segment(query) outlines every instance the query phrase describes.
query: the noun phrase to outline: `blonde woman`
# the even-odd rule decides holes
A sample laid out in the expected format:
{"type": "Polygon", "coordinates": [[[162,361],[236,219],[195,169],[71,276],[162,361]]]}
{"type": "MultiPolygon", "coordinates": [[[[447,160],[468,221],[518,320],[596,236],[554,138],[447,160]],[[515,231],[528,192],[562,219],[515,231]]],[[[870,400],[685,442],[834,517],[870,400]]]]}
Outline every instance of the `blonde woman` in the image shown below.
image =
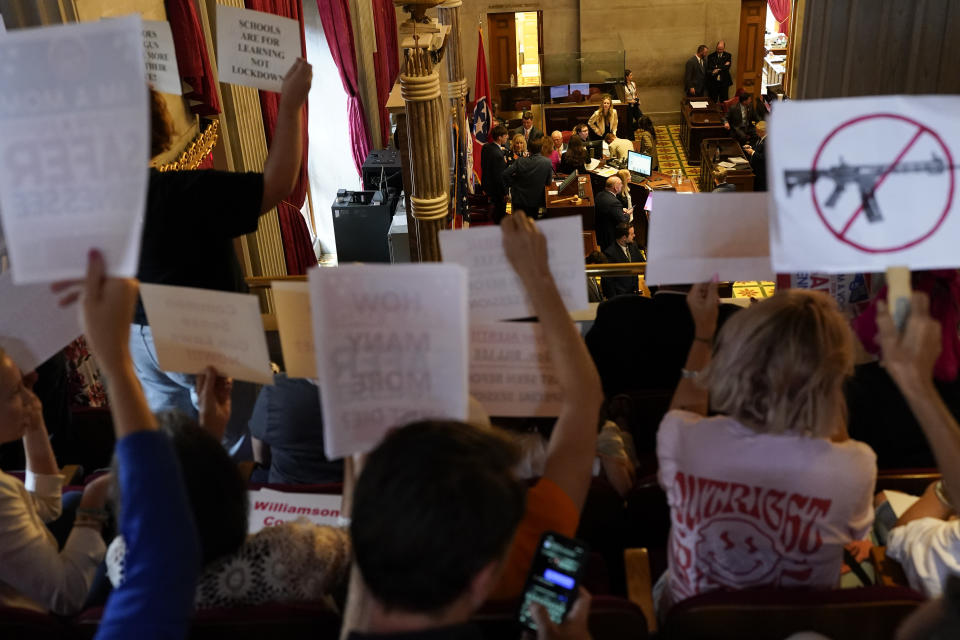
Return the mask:
{"type": "Polygon", "coordinates": [[[618,118],[616,110],[612,107],[612,98],[608,95],[604,95],[600,107],[589,119],[587,123],[592,133],[591,138],[602,140],[607,133],[617,134],[618,118]]]}
{"type": "Polygon", "coordinates": [[[526,138],[521,134],[515,134],[511,142],[510,158],[508,159],[512,162],[522,157],[528,156],[526,138]]]}
{"type": "Polygon", "coordinates": [[[839,585],[843,546],[864,536],[873,522],[872,494],[876,475],[876,455],[867,445],[848,439],[842,386],[853,367],[852,334],[832,299],[822,293],[794,290],[779,293],[732,316],[714,341],[718,310],[717,284],[694,286],[687,298],[696,329],[682,377],[658,434],[659,477],[672,511],[667,570],[655,589],[660,612],[675,602],[715,589],[739,589],[759,586],[832,588],[839,585]],[[707,418],[708,406],[717,414],[707,418]]]}
{"type": "Polygon", "coordinates": [[[625,169],[620,169],[616,174],[620,179],[623,185],[623,188],[618,196],[626,209],[632,209],[633,205],[629,187],[631,183],[631,176],[629,170],[625,169]]]}

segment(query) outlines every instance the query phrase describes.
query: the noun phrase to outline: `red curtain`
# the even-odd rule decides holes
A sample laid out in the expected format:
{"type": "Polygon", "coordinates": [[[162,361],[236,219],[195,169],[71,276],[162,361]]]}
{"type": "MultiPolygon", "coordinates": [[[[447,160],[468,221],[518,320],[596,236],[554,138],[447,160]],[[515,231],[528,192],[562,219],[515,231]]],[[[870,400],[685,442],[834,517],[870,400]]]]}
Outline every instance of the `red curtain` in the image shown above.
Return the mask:
{"type": "Polygon", "coordinates": [[[182,80],[188,83],[193,90],[183,96],[197,102],[191,106],[193,112],[200,115],[210,116],[220,113],[221,109],[207,51],[205,38],[192,0],[166,0],[166,10],[173,37],[179,70],[182,80]]]}
{"type": "Polygon", "coordinates": [[[791,5],[791,0],[768,0],[768,6],[772,14],[780,25],[780,31],[786,35],[789,35],[789,21],[791,5]]]}
{"type": "Polygon", "coordinates": [[[319,13],[327,42],[332,56],[339,70],[344,89],[348,96],[349,126],[353,158],[358,174],[370,150],[370,141],[369,132],[359,92],[353,33],[348,0],[317,0],[319,13]]]}
{"type": "MultiPolygon", "coordinates": [[[[289,275],[303,275],[310,266],[316,265],[316,260],[306,223],[300,211],[304,205],[308,183],[307,162],[308,141],[307,124],[307,104],[303,108],[302,144],[303,148],[300,172],[295,188],[288,197],[277,206],[280,228],[284,249],[286,267],[289,275]]],[[[300,25],[302,57],[306,58],[304,35],[304,25],[300,0],[245,0],[246,8],[269,13],[297,20],[300,25]]],[[[267,143],[270,145],[277,120],[280,94],[261,90],[259,94],[267,143]]]]}
{"type": "Polygon", "coordinates": [[[390,141],[390,119],[386,104],[390,93],[399,73],[399,64],[396,17],[395,9],[392,0],[373,0],[373,12],[377,49],[373,56],[376,73],[378,104],[380,112],[380,123],[382,146],[387,147],[390,141]]]}

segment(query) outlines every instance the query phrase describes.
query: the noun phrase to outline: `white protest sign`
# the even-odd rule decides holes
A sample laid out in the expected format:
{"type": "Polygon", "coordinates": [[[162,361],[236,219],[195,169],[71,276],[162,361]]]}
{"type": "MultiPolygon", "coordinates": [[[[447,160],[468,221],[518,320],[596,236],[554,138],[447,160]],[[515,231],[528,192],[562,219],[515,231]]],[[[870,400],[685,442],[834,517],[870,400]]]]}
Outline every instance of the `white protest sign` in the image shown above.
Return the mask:
{"type": "Polygon", "coordinates": [[[529,416],[558,417],[562,403],[562,394],[540,325],[533,322],[495,322],[470,325],[470,394],[480,402],[489,415],[522,417],[529,416]]]}
{"type": "Polygon", "coordinates": [[[257,491],[248,491],[250,504],[248,534],[254,534],[267,527],[274,526],[304,518],[317,525],[337,526],[343,498],[339,495],[298,493],[288,493],[264,488],[257,491]]]}
{"type": "Polygon", "coordinates": [[[314,346],[309,290],[309,284],[305,282],[286,282],[276,281],[271,284],[276,311],[279,337],[283,354],[285,371],[289,377],[304,378],[317,378],[316,358],[314,346]]]}
{"type": "Polygon", "coordinates": [[[0,38],[0,209],[14,280],[18,285],[85,277],[89,249],[98,248],[104,254],[110,275],[132,277],[137,271],[147,185],[150,129],[145,81],[140,17],[136,16],[108,20],[17,30],[0,38]]]}
{"type": "Polygon", "coordinates": [[[177,62],[175,47],[169,22],[163,21],[152,21],[144,20],[142,35],[147,80],[157,92],[179,95],[183,93],[177,62]]]}
{"type": "Polygon", "coordinates": [[[671,193],[657,194],[657,209],[649,215],[648,260],[644,281],[649,285],[670,284],[686,284],[710,281],[716,274],[720,281],[774,280],[769,254],[768,199],[765,193],[691,194],[684,196],[671,193]]]}
{"type": "Polygon", "coordinates": [[[258,298],[253,295],[165,285],[140,284],[140,293],[151,329],[159,363],[161,370],[195,374],[203,371],[206,366],[213,366],[221,376],[269,385],[273,383],[265,334],[261,318],[258,298]]]}
{"type": "MultiPolygon", "coordinates": [[[[445,230],[438,233],[444,262],[460,264],[467,267],[469,276],[470,319],[475,322],[503,320],[533,316],[534,312],[518,276],[509,263],[503,250],[501,229],[495,226],[465,230],[445,230]]],[[[580,310],[588,307],[583,255],[582,222],[578,215],[541,221],[537,225],[546,238],[550,270],[568,311],[580,310]]]]}
{"type": "Polygon", "coordinates": [[[301,53],[300,25],[298,21],[268,13],[217,4],[217,57],[220,82],[248,86],[263,90],[279,92],[284,77],[301,53]]]}
{"type": "Polygon", "coordinates": [[[960,195],[956,186],[960,133],[960,96],[872,96],[863,98],[778,103],[772,119],[768,143],[768,181],[775,207],[770,236],[773,265],[778,272],[820,271],[827,273],[876,272],[896,264],[916,269],[950,268],[960,265],[957,241],[960,236],[960,195]]]}
{"type": "Polygon", "coordinates": [[[425,418],[466,419],[468,388],[467,272],[457,265],[413,264],[409,265],[346,265],[312,270],[309,275],[311,301],[324,427],[326,457],[333,459],[372,449],[389,429],[425,418]]]}
{"type": "Polygon", "coordinates": [[[0,345],[23,372],[29,372],[58,352],[81,334],[82,330],[77,309],[73,308],[63,308],[58,305],[59,296],[51,292],[49,286],[44,284],[14,286],[10,273],[3,273],[0,278],[0,345]]]}

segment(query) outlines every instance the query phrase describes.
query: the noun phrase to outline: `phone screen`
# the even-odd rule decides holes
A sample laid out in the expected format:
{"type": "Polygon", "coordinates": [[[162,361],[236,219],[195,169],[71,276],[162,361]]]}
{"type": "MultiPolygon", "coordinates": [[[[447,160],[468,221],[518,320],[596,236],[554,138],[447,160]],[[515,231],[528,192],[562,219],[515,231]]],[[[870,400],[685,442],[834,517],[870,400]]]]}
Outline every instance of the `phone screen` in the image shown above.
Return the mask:
{"type": "Polygon", "coordinates": [[[541,539],[538,551],[533,561],[520,607],[519,620],[523,626],[534,630],[538,627],[529,612],[529,605],[535,601],[545,607],[551,619],[558,624],[562,622],[576,596],[587,554],[586,544],[555,533],[546,532],[541,539]]]}

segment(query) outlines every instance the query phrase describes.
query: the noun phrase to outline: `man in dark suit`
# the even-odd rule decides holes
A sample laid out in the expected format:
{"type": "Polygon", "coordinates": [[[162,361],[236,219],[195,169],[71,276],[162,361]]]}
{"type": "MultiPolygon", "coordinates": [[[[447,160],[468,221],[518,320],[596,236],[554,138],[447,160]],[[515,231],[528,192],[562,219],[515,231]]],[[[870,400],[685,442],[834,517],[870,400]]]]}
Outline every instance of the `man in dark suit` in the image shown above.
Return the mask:
{"type": "Polygon", "coordinates": [[[708,94],[713,101],[718,102],[727,100],[729,88],[733,83],[730,73],[732,62],[732,57],[730,53],[725,51],[725,41],[717,41],[716,50],[708,56],[706,63],[706,86],[708,94]]]}
{"type": "Polygon", "coordinates": [[[510,137],[511,141],[517,135],[523,135],[529,148],[529,144],[533,141],[538,139],[543,136],[543,132],[538,129],[534,126],[532,111],[529,110],[522,113],[522,125],[511,132],[510,137]]]}
{"type": "Polygon", "coordinates": [[[509,165],[504,172],[505,181],[509,185],[513,210],[523,210],[530,218],[538,218],[540,208],[545,206],[545,186],[551,183],[553,175],[553,167],[550,159],[540,153],[541,141],[538,139],[531,142],[529,148],[530,156],[519,158],[509,165]]]}
{"type": "Polygon", "coordinates": [[[493,208],[493,221],[498,225],[506,213],[506,184],[504,180],[504,173],[506,164],[503,147],[508,137],[507,129],[501,125],[497,125],[490,133],[489,142],[483,145],[481,152],[481,185],[484,191],[490,198],[493,208]]]}
{"type": "Polygon", "coordinates": [[[696,55],[687,60],[685,68],[684,90],[686,95],[691,96],[704,96],[706,71],[704,58],[707,56],[707,46],[702,44],[698,47],[696,55]]]}
{"type": "Polygon", "coordinates": [[[766,130],[767,126],[765,121],[759,121],[756,126],[756,136],[758,140],[754,146],[747,145],[743,146],[744,152],[748,154],[749,162],[754,175],[754,191],[767,191],[767,176],[765,156],[765,146],[766,130]]]}
{"type": "Polygon", "coordinates": [[[616,241],[615,230],[618,224],[631,222],[633,217],[633,210],[624,208],[622,203],[617,196],[623,187],[620,177],[612,176],[607,179],[605,189],[595,197],[595,226],[596,238],[598,246],[606,248],[616,241]]]}
{"type": "Polygon", "coordinates": [[[739,95],[739,102],[730,108],[724,119],[724,126],[730,133],[742,146],[751,140],[755,131],[754,127],[759,118],[753,104],[752,94],[744,92],[739,95]]]}
{"type": "MultiPolygon", "coordinates": [[[[632,224],[626,223],[619,223],[615,230],[615,241],[605,249],[604,253],[609,263],[619,263],[644,262],[643,254],[634,241],[635,230],[632,224]]],[[[635,294],[639,293],[638,279],[636,275],[617,277],[602,277],[602,287],[605,298],[609,299],[618,295],[635,294]]]]}

